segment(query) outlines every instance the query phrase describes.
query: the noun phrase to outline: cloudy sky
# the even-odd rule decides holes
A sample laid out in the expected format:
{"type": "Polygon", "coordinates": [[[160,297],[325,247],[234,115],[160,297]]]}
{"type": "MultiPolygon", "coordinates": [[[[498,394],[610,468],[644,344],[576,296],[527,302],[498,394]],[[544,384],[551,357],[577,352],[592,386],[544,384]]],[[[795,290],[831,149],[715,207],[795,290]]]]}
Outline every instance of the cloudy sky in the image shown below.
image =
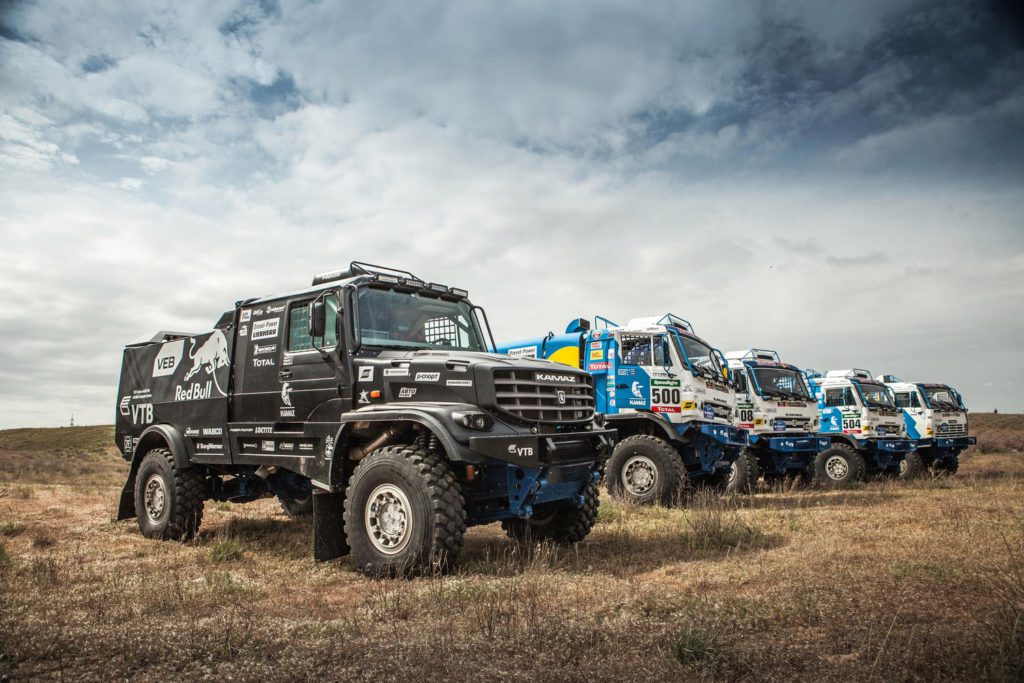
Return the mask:
{"type": "Polygon", "coordinates": [[[487,310],[499,340],[559,330],[573,317],[600,314],[615,320],[670,311],[693,321],[696,331],[724,350],[755,345],[778,348],[792,362],[820,369],[855,366],[959,386],[972,409],[1024,412],[1024,28],[1009,3],[892,0],[743,2],[696,0],[656,2],[202,2],[0,2],[0,355],[0,427],[112,422],[122,345],[154,329],[203,330],[237,299],[305,286],[313,274],[359,259],[407,268],[425,278],[467,288],[487,310]]]}

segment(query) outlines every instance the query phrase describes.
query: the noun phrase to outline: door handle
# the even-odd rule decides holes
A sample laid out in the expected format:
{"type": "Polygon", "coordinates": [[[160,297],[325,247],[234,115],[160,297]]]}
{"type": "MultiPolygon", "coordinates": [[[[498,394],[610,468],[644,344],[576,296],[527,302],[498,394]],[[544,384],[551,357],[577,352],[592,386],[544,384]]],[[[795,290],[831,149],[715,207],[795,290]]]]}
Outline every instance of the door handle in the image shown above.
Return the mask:
{"type": "Polygon", "coordinates": [[[283,370],[279,372],[279,378],[283,380],[286,380],[291,378],[292,374],[291,370],[283,370]]]}
{"type": "Polygon", "coordinates": [[[625,384],[618,384],[617,386],[616,384],[616,389],[624,389],[628,388],[629,385],[625,384]]]}

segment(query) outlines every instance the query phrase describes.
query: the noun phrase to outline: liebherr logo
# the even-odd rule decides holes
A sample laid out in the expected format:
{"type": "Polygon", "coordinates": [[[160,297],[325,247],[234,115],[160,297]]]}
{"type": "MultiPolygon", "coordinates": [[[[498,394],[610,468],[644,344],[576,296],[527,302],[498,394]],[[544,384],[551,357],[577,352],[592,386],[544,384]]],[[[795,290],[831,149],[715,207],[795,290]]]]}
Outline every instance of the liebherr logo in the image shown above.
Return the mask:
{"type": "Polygon", "coordinates": [[[570,383],[575,383],[576,379],[573,375],[568,375],[545,373],[535,373],[535,381],[570,383]]]}

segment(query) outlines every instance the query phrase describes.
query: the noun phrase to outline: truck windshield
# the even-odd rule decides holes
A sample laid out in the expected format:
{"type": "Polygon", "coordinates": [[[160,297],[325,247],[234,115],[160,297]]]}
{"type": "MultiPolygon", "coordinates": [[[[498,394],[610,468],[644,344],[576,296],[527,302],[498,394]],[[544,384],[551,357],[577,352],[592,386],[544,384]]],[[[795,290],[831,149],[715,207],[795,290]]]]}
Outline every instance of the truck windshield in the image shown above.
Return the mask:
{"type": "Polygon", "coordinates": [[[957,411],[961,409],[961,405],[955,393],[948,387],[943,386],[941,387],[926,387],[925,390],[929,403],[933,409],[957,411]]]}
{"type": "Polygon", "coordinates": [[[893,409],[897,407],[893,400],[887,387],[881,384],[865,382],[860,382],[859,386],[865,401],[869,406],[878,408],[893,409]]]}
{"type": "Polygon", "coordinates": [[[401,292],[370,287],[359,288],[357,295],[359,338],[363,345],[389,348],[484,350],[483,338],[478,329],[469,304],[465,301],[453,302],[411,292],[401,292]]]}
{"type": "Polygon", "coordinates": [[[685,334],[671,335],[682,344],[682,350],[689,361],[695,373],[720,382],[725,378],[716,356],[711,347],[696,339],[685,334]]]}
{"type": "Polygon", "coordinates": [[[760,388],[760,395],[766,397],[772,396],[804,400],[809,400],[810,396],[805,383],[800,373],[789,368],[765,368],[760,367],[752,369],[756,377],[757,383],[760,388]]]}

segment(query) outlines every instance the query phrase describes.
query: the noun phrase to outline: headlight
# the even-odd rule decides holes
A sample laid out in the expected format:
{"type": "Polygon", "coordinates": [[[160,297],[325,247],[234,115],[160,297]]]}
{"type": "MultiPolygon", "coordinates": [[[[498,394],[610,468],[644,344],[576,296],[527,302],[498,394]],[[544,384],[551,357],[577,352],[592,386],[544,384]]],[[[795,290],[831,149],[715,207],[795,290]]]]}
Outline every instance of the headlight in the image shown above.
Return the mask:
{"type": "Polygon", "coordinates": [[[465,428],[480,431],[488,431],[492,429],[494,423],[492,417],[486,413],[473,411],[475,412],[454,412],[452,416],[455,422],[465,428]]]}

